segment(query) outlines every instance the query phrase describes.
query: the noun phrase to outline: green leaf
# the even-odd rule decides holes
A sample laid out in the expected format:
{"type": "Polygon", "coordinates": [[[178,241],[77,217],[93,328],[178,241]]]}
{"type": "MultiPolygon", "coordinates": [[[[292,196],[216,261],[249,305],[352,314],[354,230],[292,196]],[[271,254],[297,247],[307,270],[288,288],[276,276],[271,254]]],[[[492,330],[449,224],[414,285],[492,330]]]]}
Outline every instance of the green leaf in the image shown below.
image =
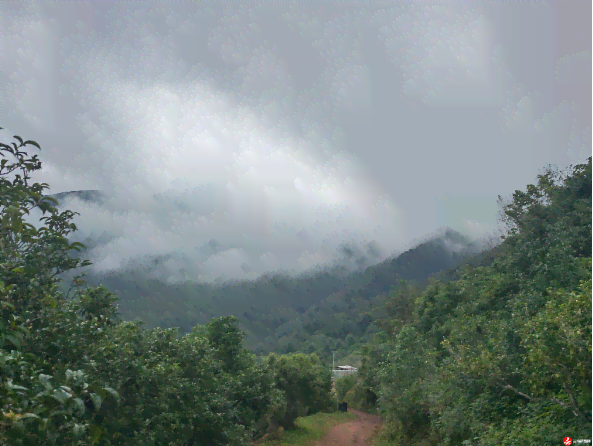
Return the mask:
{"type": "Polygon", "coordinates": [[[66,379],[68,382],[71,378],[72,379],[76,382],[80,382],[84,377],[85,376],[84,371],[80,370],[74,371],[68,369],[66,372],[66,379]]]}
{"type": "Polygon", "coordinates": [[[102,389],[106,391],[116,398],[118,401],[120,397],[120,396],[118,392],[110,387],[103,387],[102,389]]]}
{"type": "Polygon", "coordinates": [[[6,335],[5,338],[9,341],[18,349],[22,348],[21,347],[21,345],[20,341],[13,336],[11,335],[6,335]]]}
{"type": "Polygon", "coordinates": [[[48,417],[49,418],[55,417],[57,415],[70,415],[70,412],[67,410],[62,409],[58,409],[51,412],[48,417]]]}
{"type": "Polygon", "coordinates": [[[8,308],[12,310],[14,310],[15,306],[10,303],[2,301],[0,301],[0,306],[3,307],[8,308]]]}
{"type": "Polygon", "coordinates": [[[35,146],[41,150],[41,149],[38,143],[34,141],[30,140],[28,140],[24,142],[24,145],[31,144],[35,146]]]}
{"type": "Polygon", "coordinates": [[[72,395],[62,389],[58,389],[54,390],[54,394],[51,396],[54,398],[58,401],[63,404],[69,399],[73,396],[72,395]]]}
{"type": "Polygon", "coordinates": [[[69,245],[70,250],[71,249],[73,249],[78,251],[86,249],[86,246],[83,244],[79,242],[74,242],[69,245]]]}
{"type": "Polygon", "coordinates": [[[9,380],[6,384],[6,386],[7,388],[13,390],[11,389],[22,390],[29,390],[25,387],[17,385],[13,385],[11,381],[9,380]]]}
{"type": "Polygon", "coordinates": [[[73,431],[73,432],[76,437],[77,438],[81,438],[84,433],[86,429],[87,428],[83,425],[79,424],[74,424],[73,431]]]}
{"type": "Polygon", "coordinates": [[[81,415],[85,413],[85,407],[84,402],[79,398],[78,397],[74,398],[75,407],[79,410],[79,414],[81,415]]]}
{"type": "Polygon", "coordinates": [[[30,333],[30,330],[26,327],[21,325],[17,327],[17,330],[27,335],[31,334],[30,333]]]}
{"type": "Polygon", "coordinates": [[[102,433],[102,431],[100,427],[92,424],[88,426],[90,437],[90,443],[93,444],[97,443],[102,433]]]}
{"type": "Polygon", "coordinates": [[[21,137],[14,135],[13,138],[17,139],[21,144],[22,146],[23,144],[23,139],[21,137]]]}
{"type": "Polygon", "coordinates": [[[42,419],[39,416],[33,413],[27,413],[23,415],[19,418],[22,419],[32,418],[37,419],[42,419]]]}
{"type": "Polygon", "coordinates": [[[28,229],[32,232],[33,235],[37,235],[37,231],[35,227],[31,224],[27,223],[23,223],[23,227],[27,228],[28,229]]]}
{"type": "Polygon", "coordinates": [[[39,380],[48,390],[52,388],[52,386],[50,382],[50,379],[52,379],[52,376],[50,375],[40,374],[38,377],[39,380]]]}
{"type": "Polygon", "coordinates": [[[100,395],[96,393],[92,393],[90,396],[92,400],[96,410],[99,410],[101,406],[102,400],[101,396],[100,395]]]}

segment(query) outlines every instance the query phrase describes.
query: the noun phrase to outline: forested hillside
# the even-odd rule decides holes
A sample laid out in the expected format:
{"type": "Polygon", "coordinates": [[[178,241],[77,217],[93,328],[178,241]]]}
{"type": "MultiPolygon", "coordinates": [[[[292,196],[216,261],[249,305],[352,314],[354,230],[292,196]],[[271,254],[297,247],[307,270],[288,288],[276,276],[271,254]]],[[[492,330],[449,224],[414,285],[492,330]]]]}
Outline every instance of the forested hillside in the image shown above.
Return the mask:
{"type": "Polygon", "coordinates": [[[369,344],[357,345],[363,356],[359,379],[350,386],[345,399],[355,406],[380,413],[387,421],[383,436],[395,444],[428,445],[509,445],[524,444],[555,445],[565,437],[591,438],[591,316],[591,161],[562,173],[548,168],[535,185],[529,185],[526,192],[516,191],[511,204],[505,207],[505,218],[511,229],[492,259],[477,267],[468,265],[442,277],[423,289],[411,285],[393,290],[383,308],[389,317],[379,322],[380,329],[369,344]]]}
{"type": "Polygon", "coordinates": [[[303,314],[280,326],[273,335],[256,345],[253,351],[260,355],[270,351],[285,353],[300,351],[305,352],[316,352],[322,361],[329,367],[335,352],[335,359],[341,360],[353,354],[359,358],[360,346],[372,340],[390,315],[387,302],[388,297],[411,284],[423,290],[431,280],[450,281],[465,267],[490,266],[500,246],[495,246],[478,254],[471,255],[467,250],[450,259],[441,244],[442,239],[436,239],[422,244],[392,260],[369,268],[365,272],[369,276],[375,278],[390,271],[397,271],[394,276],[382,281],[374,279],[375,285],[354,291],[343,290],[324,299],[318,304],[312,306],[303,314]],[[444,260],[438,265],[444,267],[440,269],[426,265],[428,259],[434,261],[440,254],[444,260]],[[455,263],[453,267],[443,269],[446,264],[455,263]],[[376,285],[381,282],[381,288],[376,285]]]}
{"type": "MultiPolygon", "coordinates": [[[[72,252],[84,247],[67,239],[76,229],[71,211],[60,212],[43,193],[49,185],[30,182],[30,173],[42,168],[36,154],[30,157],[22,147],[39,144],[16,137],[20,145],[0,144],[0,352],[0,443],[19,445],[113,445],[246,446],[265,434],[293,428],[297,417],[336,409],[326,355],[336,346],[341,355],[358,354],[362,359],[358,375],[336,383],[337,395],[354,407],[379,414],[385,419],[383,438],[391,445],[472,445],[559,444],[563,437],[591,438],[591,159],[562,173],[549,169],[526,192],[516,191],[503,213],[510,230],[500,245],[471,258],[468,251],[456,258],[438,238],[344,281],[287,321],[275,320],[261,335],[274,334],[256,347],[259,357],[248,350],[239,320],[235,316],[214,317],[181,332],[175,328],[147,328],[141,321],[124,321],[117,305],[119,297],[102,286],[90,286],[78,275],[73,293],[63,293],[60,275],[90,265],[72,252]],[[23,216],[36,206],[43,211],[40,229],[26,223],[23,216]]],[[[268,300],[273,298],[271,285],[262,286],[268,300]]],[[[271,313],[257,313],[264,322],[271,313]]]]}
{"type": "MultiPolygon", "coordinates": [[[[102,284],[119,298],[119,311],[124,320],[142,319],[147,328],[179,328],[182,333],[188,333],[195,324],[205,324],[213,317],[236,316],[247,334],[245,342],[250,349],[258,352],[302,350],[286,334],[301,326],[304,320],[337,299],[341,302],[357,301],[364,306],[372,299],[378,300],[402,279],[424,281],[430,276],[455,265],[485,248],[482,242],[473,242],[455,231],[445,229],[400,254],[374,265],[351,272],[339,265],[310,271],[296,276],[275,272],[250,281],[230,281],[220,284],[198,283],[194,281],[172,284],[157,278],[150,278],[158,263],[167,258],[155,259],[153,263],[96,276],[87,270],[85,280],[91,286],[102,284]]],[[[75,191],[51,196],[63,204],[65,197],[74,196],[82,200],[97,202],[103,200],[97,191],[75,191]]],[[[83,259],[93,246],[110,239],[103,234],[98,240],[90,237],[82,241],[88,249],[72,253],[70,257],[83,259]]],[[[60,289],[65,292],[71,287],[71,281],[64,274],[60,289]]],[[[322,341],[328,349],[333,341],[322,341]]],[[[333,350],[340,349],[334,344],[333,350]]]]}
{"type": "Polygon", "coordinates": [[[117,306],[118,298],[103,287],[89,287],[77,276],[75,292],[70,296],[59,290],[59,275],[89,264],[70,254],[83,246],[69,242],[67,236],[75,230],[72,211],[58,212],[53,202],[42,194],[49,185],[30,182],[30,173],[42,168],[37,155],[27,156],[27,146],[39,147],[38,143],[15,137],[20,144],[0,144],[0,223],[0,444],[21,445],[120,445],[247,446],[260,436],[292,428],[297,417],[335,409],[331,393],[331,374],[315,355],[298,354],[257,358],[243,347],[244,333],[235,317],[212,318],[206,325],[195,325],[189,334],[181,336],[176,329],[145,329],[141,322],[122,322],[117,306]],[[24,218],[36,206],[44,212],[39,229],[25,222],[24,218]]]}

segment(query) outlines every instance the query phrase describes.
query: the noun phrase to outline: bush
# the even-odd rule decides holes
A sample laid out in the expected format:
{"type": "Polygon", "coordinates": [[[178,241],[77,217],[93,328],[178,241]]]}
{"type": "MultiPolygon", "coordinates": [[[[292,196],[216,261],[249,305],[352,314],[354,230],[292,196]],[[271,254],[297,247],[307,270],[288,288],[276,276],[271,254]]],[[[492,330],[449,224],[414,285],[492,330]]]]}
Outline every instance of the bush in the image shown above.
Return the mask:
{"type": "Polygon", "coordinates": [[[361,380],[357,380],[354,385],[344,396],[343,401],[347,403],[349,408],[360,410],[371,413],[375,413],[375,408],[367,406],[367,393],[365,389],[361,380]]]}
{"type": "MultiPolygon", "coordinates": [[[[491,264],[473,268],[468,265],[456,272],[454,280],[448,282],[432,281],[422,293],[408,300],[394,299],[386,326],[390,332],[366,349],[361,374],[365,388],[379,396],[378,405],[384,420],[383,437],[399,444],[468,445],[559,444],[564,436],[586,438],[591,429],[591,245],[591,157],[566,175],[560,175],[549,169],[535,185],[527,185],[527,192],[515,191],[512,204],[504,207],[504,218],[510,227],[491,264]]],[[[354,387],[346,396],[356,401],[354,387]]]]}
{"type": "Polygon", "coordinates": [[[354,387],[358,380],[356,375],[350,374],[337,379],[336,378],[335,384],[336,396],[338,400],[343,403],[345,395],[354,387]]]}
{"type": "MultiPolygon", "coordinates": [[[[35,446],[57,444],[65,446],[109,445],[246,446],[267,428],[272,413],[280,413],[285,405],[283,392],[277,388],[273,373],[244,349],[242,345],[243,336],[234,317],[214,319],[204,327],[197,327],[188,335],[180,337],[176,329],[144,330],[141,323],[119,321],[116,297],[103,287],[86,287],[81,275],[75,277],[76,291],[72,297],[58,290],[60,273],[91,264],[69,257],[70,252],[85,246],[78,243],[69,244],[66,236],[77,228],[70,221],[74,214],[68,210],[60,214],[42,194],[47,185],[29,184],[28,173],[42,168],[36,157],[27,158],[20,148],[29,144],[39,147],[37,143],[16,137],[21,146],[0,144],[0,152],[12,154],[18,161],[10,165],[3,158],[0,167],[0,366],[0,444],[35,446]],[[40,219],[46,225],[38,229],[24,222],[23,216],[36,207],[52,215],[40,219]],[[23,172],[11,182],[3,177],[19,169],[23,172]]],[[[313,367],[310,398],[302,400],[315,410],[322,405],[322,378],[313,367]]]]}
{"type": "Polygon", "coordinates": [[[288,429],[293,429],[296,418],[317,413],[321,411],[331,411],[333,403],[331,396],[332,385],[331,380],[331,372],[321,364],[316,354],[305,355],[301,353],[278,356],[272,353],[267,357],[265,362],[274,375],[277,389],[281,390],[287,405],[277,410],[273,417],[274,423],[288,429]]]}

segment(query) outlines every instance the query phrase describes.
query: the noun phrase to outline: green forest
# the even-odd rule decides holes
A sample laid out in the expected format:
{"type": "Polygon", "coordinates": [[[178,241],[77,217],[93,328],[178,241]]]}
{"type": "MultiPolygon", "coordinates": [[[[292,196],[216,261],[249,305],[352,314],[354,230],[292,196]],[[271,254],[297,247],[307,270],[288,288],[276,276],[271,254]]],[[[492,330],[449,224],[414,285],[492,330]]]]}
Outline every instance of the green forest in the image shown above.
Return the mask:
{"type": "Polygon", "coordinates": [[[68,240],[77,231],[72,210],[58,211],[57,200],[43,193],[50,185],[33,183],[30,174],[41,169],[38,143],[14,136],[16,142],[0,145],[0,427],[0,445],[109,445],[248,446],[259,438],[295,428],[295,420],[306,415],[336,412],[337,402],[383,417],[382,442],[396,446],[560,444],[563,437],[590,438],[592,427],[591,330],[591,158],[562,172],[550,167],[523,191],[516,191],[502,214],[509,231],[498,245],[478,254],[470,248],[457,255],[450,255],[436,239],[424,243],[391,260],[354,274],[322,273],[292,280],[270,275],[258,282],[215,288],[216,299],[198,300],[195,285],[176,288],[175,295],[163,302],[133,301],[130,289],[116,295],[104,284],[89,284],[82,272],[66,283],[63,275],[89,267],[83,243],[68,240]],[[358,373],[338,380],[332,393],[331,352],[340,360],[359,366],[358,373]],[[26,217],[34,207],[44,213],[36,227],[26,222],[26,217]],[[252,305],[229,310],[247,293],[252,305]]]}
{"type": "MultiPolygon", "coordinates": [[[[359,307],[356,302],[377,311],[393,285],[404,279],[425,283],[428,278],[458,264],[480,249],[465,237],[449,229],[441,234],[425,241],[401,254],[369,267],[351,272],[345,271],[344,266],[334,266],[305,272],[295,277],[281,272],[268,273],[255,280],[229,280],[220,284],[202,283],[187,281],[174,284],[155,278],[148,278],[154,271],[155,266],[170,256],[156,256],[152,261],[135,268],[110,272],[99,277],[85,271],[85,283],[97,286],[101,284],[119,297],[119,312],[123,319],[130,320],[140,317],[146,328],[179,328],[180,333],[189,333],[194,326],[205,324],[214,317],[237,315],[246,334],[245,346],[259,355],[273,351],[282,352],[300,351],[293,336],[304,333],[303,327],[312,328],[320,323],[331,324],[327,317],[334,314],[348,302],[351,309],[359,307]],[[462,245],[460,252],[448,251],[446,243],[462,245]]],[[[317,351],[323,344],[324,358],[331,357],[331,350],[342,352],[346,346],[340,334],[333,335],[328,338],[311,338],[317,351]]],[[[76,191],[51,196],[59,200],[69,195],[95,202],[97,198],[85,191],[76,191]]],[[[374,316],[363,315],[352,323],[364,330],[374,316]]],[[[77,238],[88,247],[97,245],[98,239],[77,238]]],[[[63,280],[59,288],[67,294],[71,280],[63,280]]],[[[84,259],[89,250],[71,253],[73,257],[84,259]]],[[[211,241],[206,246],[215,246],[217,242],[211,241]]],[[[351,336],[358,336],[359,332],[351,332],[351,336]]],[[[354,311],[351,316],[357,317],[358,311],[354,311]]]]}

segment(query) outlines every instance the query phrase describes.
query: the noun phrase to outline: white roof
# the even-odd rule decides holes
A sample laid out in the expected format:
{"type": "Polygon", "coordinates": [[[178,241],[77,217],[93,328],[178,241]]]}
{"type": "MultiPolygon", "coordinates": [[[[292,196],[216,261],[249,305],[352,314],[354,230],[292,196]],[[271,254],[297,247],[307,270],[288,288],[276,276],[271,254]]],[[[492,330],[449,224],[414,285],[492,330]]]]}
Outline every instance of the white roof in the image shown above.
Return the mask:
{"type": "Polygon", "coordinates": [[[352,369],[356,370],[356,368],[348,365],[344,366],[339,366],[336,368],[341,369],[348,369],[348,370],[352,369]]]}

